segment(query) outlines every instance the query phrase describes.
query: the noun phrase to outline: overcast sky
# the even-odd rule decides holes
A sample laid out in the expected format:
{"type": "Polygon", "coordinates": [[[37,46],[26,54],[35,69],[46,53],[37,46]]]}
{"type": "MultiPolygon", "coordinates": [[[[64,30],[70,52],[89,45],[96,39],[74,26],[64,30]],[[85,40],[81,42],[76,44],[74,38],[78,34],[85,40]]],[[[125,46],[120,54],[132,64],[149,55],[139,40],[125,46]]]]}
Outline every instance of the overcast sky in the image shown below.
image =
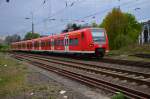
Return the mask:
{"type": "Polygon", "coordinates": [[[64,28],[67,23],[73,22],[81,24],[90,23],[92,22],[101,23],[103,19],[112,8],[120,6],[121,10],[125,12],[129,12],[135,15],[138,21],[148,19],[150,18],[150,10],[149,12],[150,6],[150,0],[12,0],[8,3],[5,2],[5,0],[0,0],[0,37],[2,37],[13,34],[20,34],[22,37],[26,32],[31,31],[31,20],[29,19],[24,19],[27,18],[31,18],[31,12],[33,12],[35,28],[35,32],[37,32],[43,35],[49,35],[52,33],[58,33],[64,28]],[[54,20],[48,20],[48,18],[51,19],[56,19],[54,20]]]}

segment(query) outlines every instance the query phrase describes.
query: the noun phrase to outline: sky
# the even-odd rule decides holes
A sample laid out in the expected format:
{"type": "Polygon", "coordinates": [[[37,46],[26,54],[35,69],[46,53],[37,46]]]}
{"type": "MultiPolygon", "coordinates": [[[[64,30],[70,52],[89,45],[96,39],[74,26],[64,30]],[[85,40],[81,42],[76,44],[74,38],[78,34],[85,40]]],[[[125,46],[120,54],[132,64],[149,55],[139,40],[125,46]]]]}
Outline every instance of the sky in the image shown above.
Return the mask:
{"type": "Polygon", "coordinates": [[[12,0],[8,3],[4,0],[0,0],[0,38],[3,38],[8,35],[18,34],[22,36],[22,37],[26,34],[24,33],[31,31],[32,21],[32,16],[33,14],[33,18],[34,28],[35,32],[39,33],[42,35],[49,35],[59,33],[63,30],[68,23],[70,23],[85,24],[95,22],[99,24],[100,24],[107,14],[115,7],[120,7],[120,9],[124,12],[128,12],[134,14],[136,18],[138,21],[150,19],[150,11],[149,13],[150,5],[150,0],[12,0]]]}

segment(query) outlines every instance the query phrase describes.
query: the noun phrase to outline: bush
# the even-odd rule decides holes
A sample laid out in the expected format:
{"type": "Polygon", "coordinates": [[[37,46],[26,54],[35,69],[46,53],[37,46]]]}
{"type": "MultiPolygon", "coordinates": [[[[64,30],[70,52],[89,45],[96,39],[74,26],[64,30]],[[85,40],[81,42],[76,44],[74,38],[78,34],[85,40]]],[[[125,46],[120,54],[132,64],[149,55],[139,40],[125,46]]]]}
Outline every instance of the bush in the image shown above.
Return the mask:
{"type": "Polygon", "coordinates": [[[0,45],[0,51],[5,51],[9,50],[9,45],[1,44],[0,45]]]}

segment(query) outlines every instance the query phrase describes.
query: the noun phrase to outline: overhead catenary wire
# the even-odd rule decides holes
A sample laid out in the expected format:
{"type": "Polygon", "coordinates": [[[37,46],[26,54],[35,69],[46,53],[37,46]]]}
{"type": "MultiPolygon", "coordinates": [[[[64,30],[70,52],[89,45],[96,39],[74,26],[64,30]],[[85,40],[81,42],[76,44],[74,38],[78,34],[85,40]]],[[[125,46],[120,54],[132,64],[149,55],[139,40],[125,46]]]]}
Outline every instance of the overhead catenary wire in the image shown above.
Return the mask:
{"type": "MultiPolygon", "coordinates": [[[[95,17],[95,15],[103,14],[105,12],[110,10],[114,8],[115,7],[110,7],[112,8],[108,8],[101,11],[96,12],[92,14],[81,17],[82,18],[74,19],[70,20],[70,22],[74,22],[88,18],[93,17],[95,17]]],[[[123,3],[119,6],[121,6],[125,4],[129,4],[131,2],[125,2],[127,3],[123,3]]]]}
{"type": "MultiPolygon", "coordinates": [[[[112,8],[105,9],[101,11],[99,11],[89,15],[76,19],[69,20],[69,22],[74,22],[78,20],[82,20],[87,18],[94,17],[97,15],[100,15],[106,12],[107,11],[111,10],[111,9],[115,7],[110,7],[112,8]]],[[[126,6],[126,4],[132,4],[130,3],[134,1],[129,1],[131,2],[127,2],[120,4],[121,8],[122,6],[126,6]]],[[[55,13],[48,17],[51,17],[55,15],[57,15],[57,13],[60,14],[59,12],[62,12],[63,10],[62,8],[61,10],[55,13]]],[[[48,21],[45,19],[43,20],[41,21],[48,21]]],[[[64,24],[66,24],[65,22],[64,24]]],[[[56,26],[55,24],[54,26],[56,26]]],[[[66,8],[65,7],[65,9],[66,9],[66,8]]],[[[67,21],[68,21],[68,20],[67,19],[67,21]]],[[[40,23],[41,23],[41,22],[40,21],[40,23]]],[[[37,22],[37,24],[38,24],[38,23],[37,22]]],[[[61,24],[62,24],[62,23],[61,22],[61,24]]],[[[52,25],[52,27],[53,27],[53,26],[52,25]]]]}
{"type": "MultiPolygon", "coordinates": [[[[92,14],[82,17],[78,19],[72,19],[71,22],[74,22],[78,20],[82,20],[87,18],[94,17],[97,15],[99,15],[114,8],[115,7],[110,7],[112,8],[105,9],[101,11],[96,12],[92,14]]],[[[120,6],[124,6],[125,4],[129,4],[133,1],[129,2],[128,2],[120,4],[120,6]]],[[[117,6],[116,5],[116,7],[117,7],[117,6]]]]}
{"type": "MultiPolygon", "coordinates": [[[[64,8],[54,13],[50,16],[49,16],[41,21],[38,22],[33,25],[35,25],[43,23],[47,24],[45,22],[49,20],[50,18],[63,12],[67,9],[72,7],[73,6],[75,6],[75,3],[78,1],[79,4],[80,2],[80,5],[83,1],[87,1],[85,0],[78,0],[72,2],[70,6],[64,8]],[[74,4],[74,5],[72,5],[73,2],[74,4]]],[[[45,0],[43,2],[44,5],[46,2],[46,1],[52,1],[50,0],[46,0],[45,2],[45,0]]],[[[35,11],[32,12],[35,13],[36,9],[35,11]]],[[[39,6],[39,8],[40,8],[40,7],[39,6]]],[[[37,9],[37,11],[38,11],[38,10],[37,9]]]]}

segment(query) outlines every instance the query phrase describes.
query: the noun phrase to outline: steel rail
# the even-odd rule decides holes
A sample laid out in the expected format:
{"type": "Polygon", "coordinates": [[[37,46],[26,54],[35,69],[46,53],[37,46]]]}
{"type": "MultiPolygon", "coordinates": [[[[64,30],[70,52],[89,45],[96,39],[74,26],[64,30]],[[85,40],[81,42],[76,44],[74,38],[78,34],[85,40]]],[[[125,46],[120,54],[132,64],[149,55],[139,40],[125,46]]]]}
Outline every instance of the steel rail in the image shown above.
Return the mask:
{"type": "MultiPolygon", "coordinates": [[[[140,99],[149,99],[147,98],[148,97],[150,98],[150,95],[149,94],[146,94],[140,91],[138,91],[137,90],[135,91],[135,90],[126,87],[126,88],[119,85],[115,85],[113,84],[113,86],[115,86],[115,87],[120,87],[118,88],[118,92],[120,89],[119,88],[124,89],[124,90],[122,90],[123,93],[125,93],[124,91],[127,90],[127,91],[134,91],[134,93],[136,92],[136,94],[138,94],[139,96],[138,96],[138,99],[140,97],[140,99]],[[142,97],[141,97],[142,94],[142,97]],[[146,98],[145,97],[146,97],[146,98]]],[[[31,61],[31,59],[28,58],[26,58],[28,61],[31,61]]],[[[40,63],[38,62],[39,64],[46,65],[46,64],[40,63]]],[[[98,78],[95,78],[94,81],[98,80],[98,78]]],[[[107,82],[108,83],[107,81],[104,81],[103,83],[106,83],[107,82]]],[[[33,63],[37,63],[37,61],[35,61],[33,63]]],[[[85,74],[82,74],[82,76],[85,76],[85,74]]],[[[109,84],[112,84],[112,83],[109,82],[109,84]]],[[[19,56],[23,58],[23,56],[19,56]]],[[[64,70],[69,72],[68,70],[64,70]]],[[[81,76],[81,73],[80,76],[81,76]]],[[[39,60],[40,61],[40,60],[39,60]]],[[[49,65],[48,65],[49,66],[49,65]]],[[[55,67],[56,68],[56,67],[55,67]]],[[[58,69],[58,68],[57,68],[58,69]]],[[[59,68],[60,69],[60,68],[59,68]]],[[[73,72],[73,71],[72,72],[73,72]]],[[[88,76],[87,77],[88,77],[88,76]]],[[[127,94],[127,93],[126,93],[127,94]]],[[[128,93],[129,94],[129,93],[128,93]]],[[[133,94],[133,93],[132,93],[133,94]]],[[[137,97],[136,97],[137,98],[137,97]]]]}
{"type": "MultiPolygon", "coordinates": [[[[117,78],[121,78],[122,80],[126,80],[132,82],[136,81],[137,82],[139,83],[137,84],[142,84],[142,85],[144,84],[150,86],[150,82],[145,80],[146,79],[141,78],[143,79],[139,79],[134,77],[130,77],[130,75],[133,74],[137,76],[141,76],[149,78],[150,76],[150,74],[141,73],[129,71],[129,72],[127,70],[123,70],[117,69],[118,72],[123,72],[125,73],[120,73],[120,74],[116,72],[117,73],[115,73],[111,71],[102,70],[93,68],[90,66],[94,66],[93,65],[85,64],[81,63],[81,64],[76,62],[70,61],[66,61],[69,62],[74,63],[76,64],[65,63],[61,61],[65,61],[63,60],[61,60],[57,61],[53,59],[53,60],[46,59],[38,57],[28,55],[27,57],[33,57],[31,58],[39,59],[53,63],[59,64],[75,68],[78,68],[84,70],[93,72],[106,75],[111,76],[117,78]],[[131,74],[125,75],[123,74],[126,73],[131,73],[131,74]],[[85,65],[83,66],[80,65],[85,65]],[[88,68],[86,67],[89,66],[88,68]]],[[[111,68],[106,67],[105,70],[106,68],[110,70],[111,68]]],[[[101,68],[100,66],[99,68],[101,68]]]]}
{"type": "MultiPolygon", "coordinates": [[[[49,60],[47,59],[62,61],[73,63],[87,66],[91,67],[91,66],[96,68],[100,68],[110,70],[120,72],[127,72],[131,74],[136,74],[138,76],[143,75],[145,77],[149,78],[150,77],[150,73],[145,73],[141,72],[137,71],[139,72],[125,69],[122,69],[114,67],[107,67],[100,64],[99,65],[90,63],[86,63],[82,61],[77,61],[79,60],[75,61],[77,60],[66,60],[56,57],[47,56],[34,54],[28,54],[27,56],[29,57],[31,55],[32,56],[33,55],[39,57],[37,58],[42,57],[41,60],[42,58],[47,60],[49,60]]],[[[24,55],[26,54],[21,54],[24,55]]]]}
{"type": "MultiPolygon", "coordinates": [[[[88,82],[88,84],[93,86],[93,84],[97,84],[96,85],[95,87],[99,87],[97,86],[102,85],[106,88],[106,87],[112,90],[116,91],[120,91],[127,95],[128,96],[133,98],[144,99],[149,99],[150,97],[150,95],[146,94],[142,92],[140,92],[136,90],[135,90],[125,87],[115,84],[113,84],[107,81],[101,80],[97,79],[99,78],[90,77],[80,73],[76,73],[72,71],[66,70],[52,66],[53,65],[49,65],[35,61],[30,60],[32,59],[26,58],[25,59],[29,61],[34,65],[34,64],[42,66],[42,68],[46,68],[45,69],[53,67],[51,68],[53,68],[53,72],[56,72],[62,75],[67,76],[72,76],[72,78],[85,83],[86,82],[88,82]],[[69,75],[67,74],[68,72],[69,74],[69,75]]],[[[24,57],[22,56],[21,56],[22,58],[24,57]]]]}

